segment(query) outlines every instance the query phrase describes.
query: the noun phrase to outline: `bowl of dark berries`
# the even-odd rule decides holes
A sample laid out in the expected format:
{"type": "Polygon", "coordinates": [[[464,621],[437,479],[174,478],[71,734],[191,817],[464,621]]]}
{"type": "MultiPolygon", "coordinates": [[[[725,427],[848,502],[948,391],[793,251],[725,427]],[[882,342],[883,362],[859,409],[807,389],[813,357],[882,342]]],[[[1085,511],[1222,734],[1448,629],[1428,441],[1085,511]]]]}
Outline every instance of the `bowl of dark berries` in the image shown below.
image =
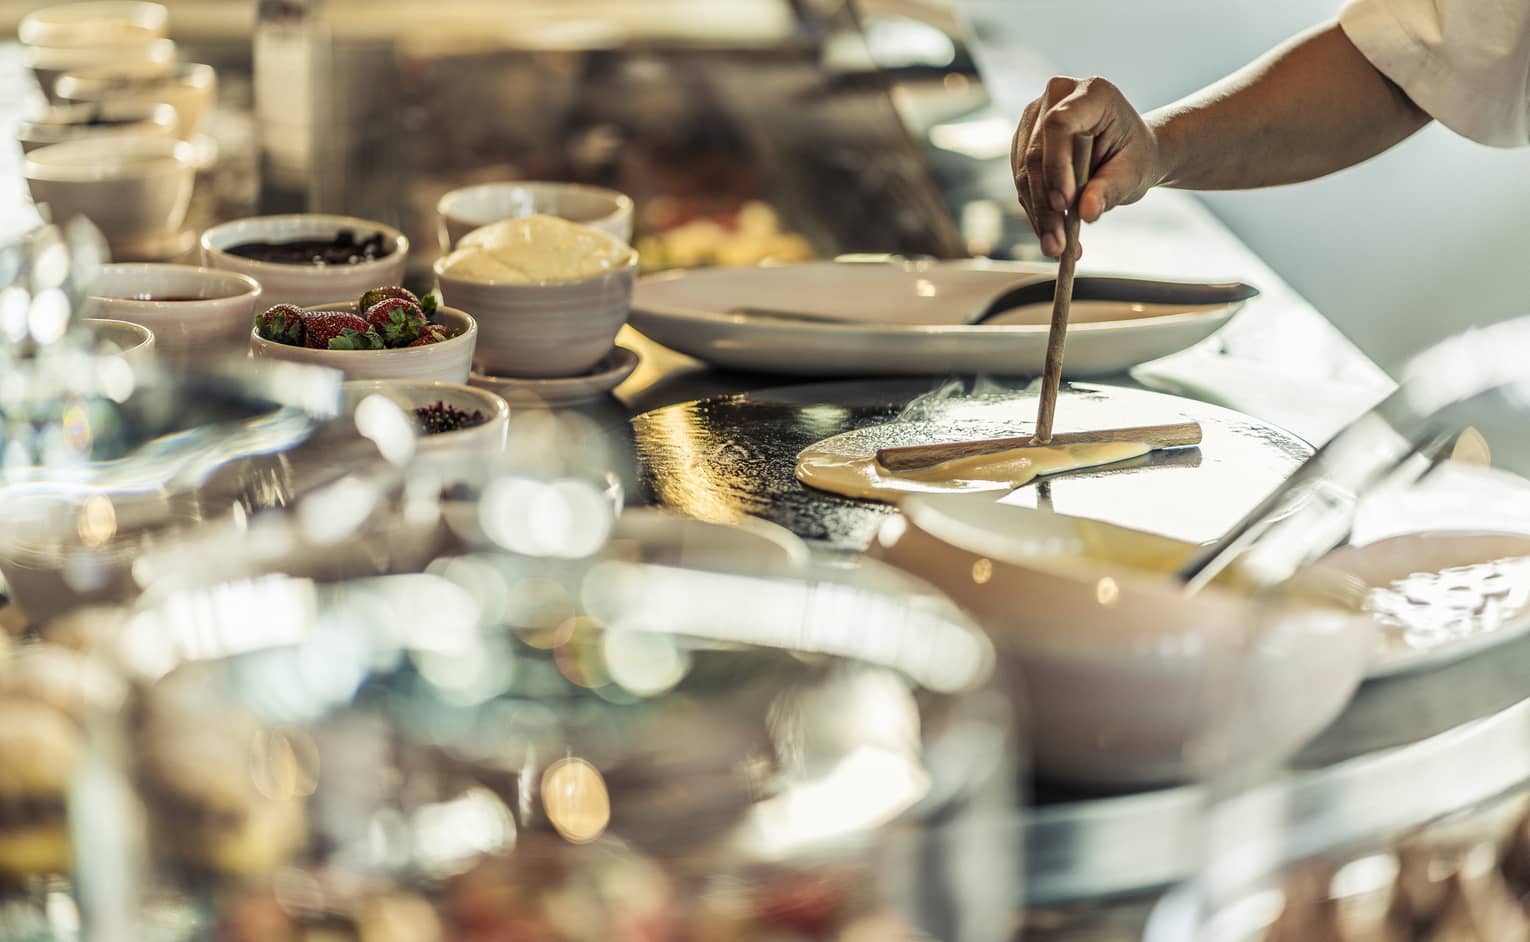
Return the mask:
{"type": "Polygon", "coordinates": [[[357,300],[304,307],[287,304],[272,305],[256,315],[250,338],[252,356],[336,368],[349,379],[400,379],[462,383],[467,379],[477,339],[477,324],[469,314],[451,307],[438,306],[433,295],[421,299],[405,289],[394,286],[369,288],[357,300]]]}
{"type": "Polygon", "coordinates": [[[381,223],[348,216],[313,214],[295,214],[245,218],[209,228],[200,238],[204,264],[249,275],[262,285],[262,302],[267,305],[284,303],[306,308],[338,298],[356,296],[372,286],[399,284],[403,279],[409,247],[408,239],[399,231],[381,223]]]}
{"type": "Polygon", "coordinates": [[[368,425],[363,434],[385,434],[389,428],[409,428],[416,436],[416,451],[458,450],[499,451],[505,447],[510,409],[504,399],[491,392],[462,384],[400,380],[347,381],[344,385],[344,408],[354,416],[358,426],[368,425]],[[384,397],[404,413],[404,422],[367,414],[372,407],[366,404],[374,397],[384,397]]]}

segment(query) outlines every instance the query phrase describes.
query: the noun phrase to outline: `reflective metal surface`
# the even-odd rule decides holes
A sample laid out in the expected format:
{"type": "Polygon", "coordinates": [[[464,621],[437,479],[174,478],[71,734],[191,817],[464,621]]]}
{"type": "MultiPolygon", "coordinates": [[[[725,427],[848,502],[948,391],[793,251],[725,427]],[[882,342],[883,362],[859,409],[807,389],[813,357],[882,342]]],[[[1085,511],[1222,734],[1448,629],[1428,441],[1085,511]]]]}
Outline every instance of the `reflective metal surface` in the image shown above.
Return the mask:
{"type": "MultiPolygon", "coordinates": [[[[989,384],[978,389],[978,399],[957,395],[961,388],[917,380],[887,380],[794,386],[685,403],[648,412],[632,420],[644,497],[704,520],[726,522],[750,514],[784,526],[804,538],[836,549],[861,550],[891,509],[887,505],[838,497],[806,488],[794,478],[795,457],[804,447],[846,432],[868,455],[882,447],[1024,432],[1035,415],[1035,397],[1022,391],[989,384]]],[[[1200,542],[1213,539],[1256,503],[1311,452],[1292,434],[1231,410],[1148,391],[1074,383],[1063,390],[1058,409],[1060,426],[1076,422],[1080,428],[1143,425],[1191,419],[1203,424],[1202,448],[1154,453],[1136,461],[1042,480],[1017,490],[1002,500],[1027,506],[1048,505],[1059,511],[1200,542]]]]}

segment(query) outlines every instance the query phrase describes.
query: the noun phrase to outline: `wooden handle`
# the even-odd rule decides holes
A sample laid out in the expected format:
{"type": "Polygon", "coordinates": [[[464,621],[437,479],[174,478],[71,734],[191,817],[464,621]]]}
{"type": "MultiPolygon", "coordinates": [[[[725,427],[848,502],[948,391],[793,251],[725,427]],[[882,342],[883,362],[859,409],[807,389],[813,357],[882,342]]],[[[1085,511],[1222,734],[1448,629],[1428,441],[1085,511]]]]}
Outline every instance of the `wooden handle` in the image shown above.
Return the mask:
{"type": "Polygon", "coordinates": [[[887,471],[903,471],[921,469],[954,460],[1022,448],[1116,442],[1142,442],[1154,449],[1192,446],[1200,444],[1203,432],[1197,422],[1182,423],[1054,434],[1044,443],[1035,436],[1022,436],[930,445],[894,447],[879,450],[876,454],[877,462],[887,471]]]}
{"type": "Polygon", "coordinates": [[[1040,442],[1048,441],[1051,435],[1060,380],[1075,270],[1075,255],[1078,244],[1080,226],[1077,205],[1089,177],[1093,146],[1093,136],[1077,135],[1074,139],[1073,167],[1075,179],[1075,197],[1065,219],[1065,242],[1059,263],[1038,408],[1035,437],[1040,442]]]}

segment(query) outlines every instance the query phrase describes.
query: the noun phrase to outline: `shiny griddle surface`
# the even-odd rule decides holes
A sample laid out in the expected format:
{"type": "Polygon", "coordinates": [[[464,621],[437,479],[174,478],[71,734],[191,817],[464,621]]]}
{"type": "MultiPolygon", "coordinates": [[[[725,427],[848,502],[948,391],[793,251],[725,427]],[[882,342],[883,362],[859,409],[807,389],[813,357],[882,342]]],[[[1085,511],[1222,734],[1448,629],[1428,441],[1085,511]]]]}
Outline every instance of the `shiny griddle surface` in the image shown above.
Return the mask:
{"type": "MultiPolygon", "coordinates": [[[[1035,415],[1035,394],[985,383],[978,391],[916,378],[798,385],[683,403],[647,412],[632,419],[645,499],[707,521],[728,522],[748,514],[783,525],[803,538],[837,549],[863,550],[892,508],[876,502],[848,499],[806,488],[794,478],[799,451],[830,436],[850,433],[849,441],[868,455],[883,446],[1027,433],[1035,415]],[[907,421],[877,429],[901,416],[907,421]]],[[[1252,507],[1312,452],[1309,446],[1288,432],[1228,409],[1145,390],[1079,383],[1065,385],[1057,408],[1057,431],[1195,420],[1204,428],[1201,448],[1157,452],[1129,462],[1040,480],[995,499],[1008,503],[1039,506],[1199,542],[1214,539],[1252,507]]]]}

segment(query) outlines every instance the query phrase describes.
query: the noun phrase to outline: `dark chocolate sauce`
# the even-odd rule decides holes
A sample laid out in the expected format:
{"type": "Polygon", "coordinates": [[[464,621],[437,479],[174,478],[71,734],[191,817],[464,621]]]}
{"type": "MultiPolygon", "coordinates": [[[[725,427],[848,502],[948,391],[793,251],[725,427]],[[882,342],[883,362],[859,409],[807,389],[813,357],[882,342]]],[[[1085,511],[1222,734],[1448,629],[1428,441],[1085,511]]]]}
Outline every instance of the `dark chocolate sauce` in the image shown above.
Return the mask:
{"type": "Polygon", "coordinates": [[[352,265],[374,260],[390,254],[394,247],[386,241],[384,235],[378,231],[360,240],[353,230],[340,230],[332,238],[296,240],[285,242],[246,242],[222,249],[229,254],[264,262],[300,265],[352,265]]]}

